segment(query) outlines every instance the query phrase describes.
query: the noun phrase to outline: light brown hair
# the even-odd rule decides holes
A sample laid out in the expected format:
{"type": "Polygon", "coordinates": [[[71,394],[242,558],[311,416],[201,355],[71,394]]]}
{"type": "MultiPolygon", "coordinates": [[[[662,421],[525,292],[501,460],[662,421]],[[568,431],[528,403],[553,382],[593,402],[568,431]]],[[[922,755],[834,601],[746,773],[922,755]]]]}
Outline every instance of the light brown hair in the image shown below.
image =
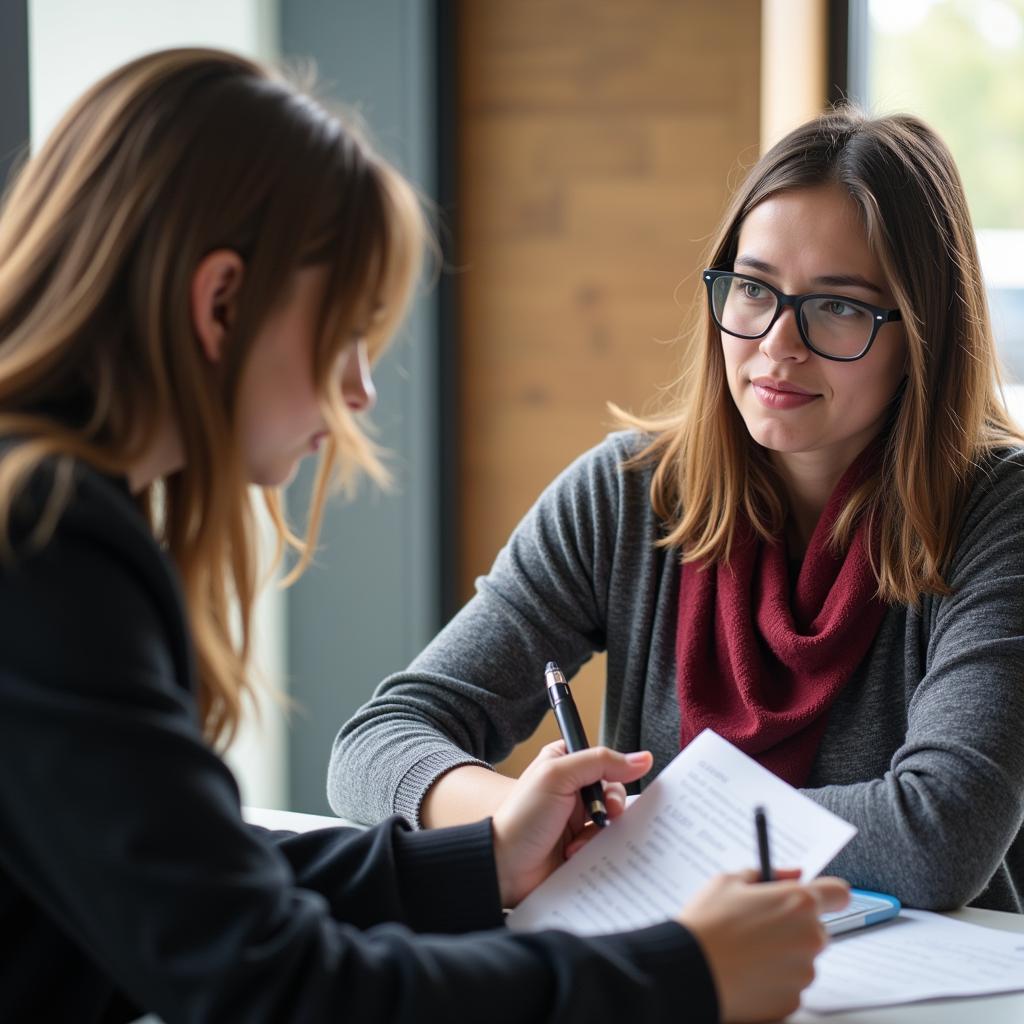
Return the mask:
{"type": "MultiPolygon", "coordinates": [[[[964,501],[979,464],[995,449],[1021,443],[1021,435],[1005,407],[975,238],[961,180],[949,150],[935,132],[915,117],[899,115],[871,119],[853,108],[834,109],[794,130],[762,157],[733,196],[708,252],[707,267],[732,269],[742,221],[755,206],[780,192],[837,184],[846,189],[859,208],[870,246],[878,257],[903,318],[907,340],[907,378],[893,401],[880,468],[852,494],[833,531],[834,547],[844,549],[861,519],[866,516],[877,546],[873,554],[880,598],[913,605],[923,593],[947,594],[946,571],[956,543],[964,501]]],[[[728,562],[739,517],[744,514],[761,537],[772,541],[782,536],[788,512],[785,491],[764,450],[752,440],[728,390],[719,333],[702,299],[695,328],[685,338],[684,369],[665,415],[634,417],[612,408],[622,423],[654,435],[631,464],[655,464],[650,500],[667,527],[662,545],[681,549],[683,562],[728,562]]]]}
{"type": "Polygon", "coordinates": [[[32,540],[45,543],[70,495],[73,460],[82,460],[107,473],[125,476],[167,421],[176,425],[184,457],[184,467],[136,496],[154,531],[179,568],[199,663],[201,715],[210,741],[231,742],[247,691],[250,618],[259,580],[252,500],[233,420],[239,383],[255,335],[299,267],[322,263],[330,269],[312,365],[317,392],[331,435],[319,465],[305,540],[288,531],[276,489],[263,490],[278,533],[278,558],[289,545],[301,553],[293,578],[308,562],[330,483],[350,481],[357,469],[385,478],[375,449],[345,409],[334,372],[341,349],[356,333],[366,336],[376,356],[401,319],[418,272],[426,229],[418,200],[403,178],[372,150],[361,134],[273,71],[236,55],[211,50],[183,49],[150,54],[114,71],[81,96],[18,176],[0,213],[0,438],[19,438],[0,463],[0,539],[9,558],[12,503],[43,462],[54,469],[54,488],[32,540]],[[205,255],[222,247],[240,253],[246,269],[224,361],[214,369],[204,357],[193,329],[189,296],[192,273],[205,255]],[[242,629],[237,642],[231,636],[232,606],[237,601],[242,629]]]}

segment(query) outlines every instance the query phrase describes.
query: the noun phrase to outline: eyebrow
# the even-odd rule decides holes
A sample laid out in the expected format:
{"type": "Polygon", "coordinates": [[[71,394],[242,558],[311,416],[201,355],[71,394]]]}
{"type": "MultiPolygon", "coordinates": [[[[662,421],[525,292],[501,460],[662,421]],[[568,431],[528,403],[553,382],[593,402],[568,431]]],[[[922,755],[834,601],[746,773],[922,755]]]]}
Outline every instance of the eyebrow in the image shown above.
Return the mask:
{"type": "MultiPolygon", "coordinates": [[[[815,286],[848,286],[857,287],[869,290],[879,295],[883,294],[883,289],[863,276],[856,274],[835,274],[818,276],[811,280],[815,286]]],[[[733,265],[747,267],[761,273],[778,276],[779,272],[778,268],[771,264],[749,255],[740,255],[735,260],[733,265]]]]}

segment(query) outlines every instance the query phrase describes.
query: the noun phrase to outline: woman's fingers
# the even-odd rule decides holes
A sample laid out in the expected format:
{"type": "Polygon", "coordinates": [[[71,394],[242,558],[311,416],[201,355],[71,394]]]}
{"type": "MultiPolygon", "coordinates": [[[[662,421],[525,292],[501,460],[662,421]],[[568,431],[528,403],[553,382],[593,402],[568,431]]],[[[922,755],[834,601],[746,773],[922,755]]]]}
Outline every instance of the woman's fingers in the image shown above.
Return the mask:
{"type": "Polygon", "coordinates": [[[609,782],[604,785],[604,800],[609,818],[614,819],[621,815],[626,806],[626,793],[624,785],[619,782],[609,782]]]}
{"type": "Polygon", "coordinates": [[[848,883],[841,879],[827,876],[815,879],[805,885],[817,901],[819,913],[831,912],[843,909],[850,901],[850,892],[848,883]]]}
{"type": "Polygon", "coordinates": [[[556,758],[566,756],[567,750],[563,739],[559,739],[543,745],[535,758],[533,763],[546,760],[552,760],[556,758]]]}
{"type": "MultiPolygon", "coordinates": [[[[765,902],[775,900],[778,893],[799,893],[814,900],[816,913],[824,913],[842,909],[849,901],[849,884],[843,879],[828,876],[824,876],[805,883],[797,881],[801,873],[799,869],[787,868],[773,872],[772,882],[757,886],[756,890],[765,902]]],[[[730,886],[736,882],[749,884],[762,882],[757,869],[748,869],[743,871],[721,876],[717,881],[718,886],[730,886]]]]}
{"type": "MultiPolygon", "coordinates": [[[[799,879],[802,873],[801,869],[797,868],[780,868],[778,869],[772,869],[772,874],[771,881],[783,881],[799,879]]],[[[728,877],[734,877],[745,883],[760,883],[762,880],[760,870],[751,868],[735,873],[728,877]]]]}
{"type": "Polygon", "coordinates": [[[570,793],[595,782],[624,783],[636,781],[650,771],[654,757],[647,751],[624,754],[605,747],[594,747],[571,754],[559,755],[547,745],[544,756],[534,762],[538,770],[546,773],[549,785],[562,793],[570,793]]]}
{"type": "MultiPolygon", "coordinates": [[[[772,880],[776,881],[793,880],[800,879],[802,872],[800,868],[781,868],[772,870],[772,880]]],[[[756,880],[760,882],[760,874],[758,870],[756,880]]]]}
{"type": "Polygon", "coordinates": [[[566,846],[564,852],[565,859],[568,860],[582,849],[594,838],[603,831],[592,823],[588,822],[584,827],[566,846]]]}

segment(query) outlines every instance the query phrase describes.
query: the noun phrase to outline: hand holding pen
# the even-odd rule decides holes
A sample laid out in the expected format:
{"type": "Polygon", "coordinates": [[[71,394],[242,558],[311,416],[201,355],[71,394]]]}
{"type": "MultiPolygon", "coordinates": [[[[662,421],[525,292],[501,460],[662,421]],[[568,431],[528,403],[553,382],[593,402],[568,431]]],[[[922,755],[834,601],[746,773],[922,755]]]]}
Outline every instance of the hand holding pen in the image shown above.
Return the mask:
{"type": "Polygon", "coordinates": [[[578,793],[585,787],[603,780],[607,786],[604,796],[609,816],[614,818],[625,810],[625,784],[636,781],[650,771],[653,759],[649,751],[622,753],[599,746],[568,754],[561,740],[545,745],[514,784],[492,817],[495,861],[503,906],[512,907],[600,831],[585,820],[578,793]]]}

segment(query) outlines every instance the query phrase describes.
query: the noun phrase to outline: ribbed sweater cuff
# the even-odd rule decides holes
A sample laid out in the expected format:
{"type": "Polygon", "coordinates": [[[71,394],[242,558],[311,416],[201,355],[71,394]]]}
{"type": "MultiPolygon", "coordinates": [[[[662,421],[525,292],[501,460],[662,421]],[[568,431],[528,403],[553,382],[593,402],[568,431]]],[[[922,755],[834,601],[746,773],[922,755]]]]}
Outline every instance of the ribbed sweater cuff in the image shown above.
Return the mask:
{"type": "Polygon", "coordinates": [[[493,848],[491,821],[486,821],[449,828],[397,833],[395,851],[403,887],[403,901],[408,909],[410,927],[419,932],[459,933],[502,926],[503,918],[493,848]]]}
{"type": "Polygon", "coordinates": [[[401,815],[417,829],[424,828],[420,819],[420,810],[425,794],[438,778],[454,768],[471,765],[492,769],[491,765],[462,752],[447,747],[427,755],[416,762],[408,771],[399,784],[395,793],[393,813],[401,815]]]}

